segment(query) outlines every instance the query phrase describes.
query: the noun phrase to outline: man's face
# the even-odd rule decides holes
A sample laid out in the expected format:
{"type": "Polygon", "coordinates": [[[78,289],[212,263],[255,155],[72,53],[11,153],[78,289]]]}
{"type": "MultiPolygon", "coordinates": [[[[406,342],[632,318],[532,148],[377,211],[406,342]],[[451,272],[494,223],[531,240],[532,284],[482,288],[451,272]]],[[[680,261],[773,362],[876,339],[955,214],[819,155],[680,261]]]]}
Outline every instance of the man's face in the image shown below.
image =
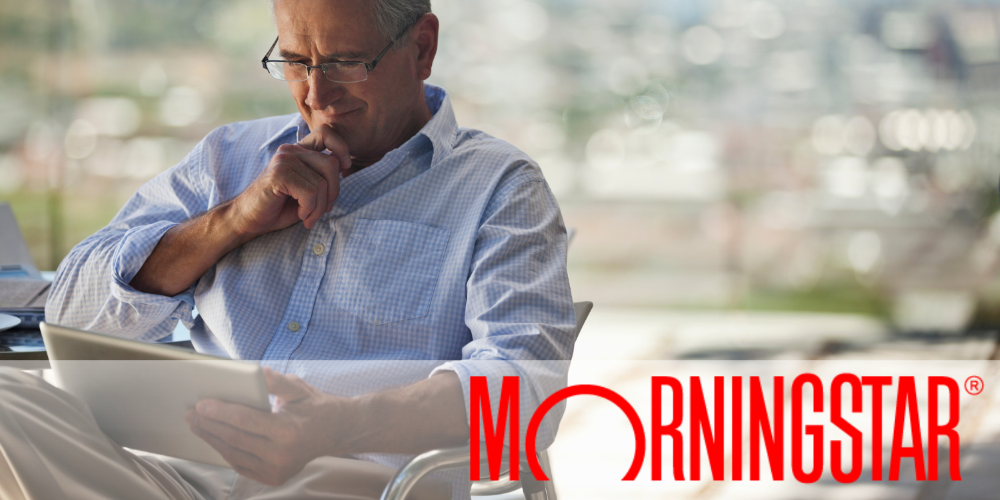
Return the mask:
{"type": "MultiPolygon", "coordinates": [[[[317,69],[312,70],[308,80],[300,82],[289,82],[289,87],[301,114],[313,131],[322,124],[328,124],[345,139],[353,157],[378,157],[387,150],[387,145],[398,145],[412,122],[411,115],[422,102],[422,72],[417,60],[419,50],[409,36],[403,35],[385,55],[365,81],[354,83],[336,83],[329,80],[317,69]]],[[[336,61],[363,61],[369,63],[391,41],[379,34],[374,25],[368,1],[348,0],[277,0],[275,4],[279,52],[271,57],[314,65],[336,61]]]]}

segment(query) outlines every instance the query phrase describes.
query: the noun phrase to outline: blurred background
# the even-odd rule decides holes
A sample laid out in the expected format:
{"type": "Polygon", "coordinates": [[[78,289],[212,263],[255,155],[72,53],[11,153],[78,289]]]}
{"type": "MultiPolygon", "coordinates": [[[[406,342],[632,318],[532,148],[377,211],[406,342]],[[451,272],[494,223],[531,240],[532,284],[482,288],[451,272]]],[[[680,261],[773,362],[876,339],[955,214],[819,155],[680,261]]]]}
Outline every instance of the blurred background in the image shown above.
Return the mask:
{"type": "MultiPolygon", "coordinates": [[[[773,0],[433,0],[442,23],[440,48],[431,81],[449,90],[460,125],[478,128],[514,143],[538,161],[577,235],[568,257],[575,297],[630,312],[631,319],[660,310],[683,315],[761,311],[852,322],[843,331],[965,332],[990,328],[1000,317],[1000,282],[996,279],[1000,240],[1000,218],[996,218],[1000,142],[1000,7],[996,1],[773,0]]],[[[72,246],[107,223],[139,185],[178,162],[210,129],[225,123],[296,112],[285,84],[269,78],[258,62],[276,36],[264,0],[1,0],[0,5],[0,199],[11,202],[40,269],[54,269],[72,246]]]]}
{"type": "MultiPolygon", "coordinates": [[[[459,123],[506,139],[536,158],[561,204],[566,223],[578,231],[569,253],[570,277],[575,299],[597,304],[576,347],[570,381],[582,379],[591,360],[750,359],[996,359],[1000,310],[998,189],[1000,142],[1000,0],[432,0],[443,25],[432,82],[449,90],[459,123]]],[[[11,202],[39,268],[53,270],[72,246],[107,223],[139,185],[176,163],[210,130],[222,124],[296,111],[285,84],[269,78],[258,62],[276,36],[264,0],[0,0],[0,201],[11,202]]],[[[623,483],[594,487],[592,479],[619,470],[632,447],[594,454],[594,432],[626,425],[614,408],[575,401],[570,404],[552,452],[558,489],[569,498],[618,498],[623,483]]],[[[809,489],[795,483],[771,483],[755,496],[698,482],[670,483],[671,498],[947,498],[922,494],[935,483],[842,486],[828,478],[809,489]]],[[[971,456],[985,466],[966,470],[957,498],[995,498],[997,453],[972,447],[971,456]]],[[[611,381],[648,387],[648,374],[627,364],[597,366],[611,381]]],[[[962,412],[971,422],[1000,421],[1000,404],[962,412]]],[[[972,443],[1000,443],[1000,427],[962,433],[972,443]]],[[[661,498],[667,485],[632,487],[633,498],[661,498]]]]}

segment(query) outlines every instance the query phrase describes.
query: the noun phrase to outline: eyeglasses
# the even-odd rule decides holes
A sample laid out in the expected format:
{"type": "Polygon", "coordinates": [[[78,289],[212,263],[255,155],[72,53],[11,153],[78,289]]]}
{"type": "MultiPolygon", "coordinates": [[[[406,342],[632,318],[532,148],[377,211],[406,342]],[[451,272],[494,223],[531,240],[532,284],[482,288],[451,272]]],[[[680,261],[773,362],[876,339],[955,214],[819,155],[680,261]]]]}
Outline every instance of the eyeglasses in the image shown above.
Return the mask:
{"type": "Polygon", "coordinates": [[[261,61],[264,68],[274,78],[278,80],[295,82],[308,80],[312,69],[320,69],[328,80],[337,83],[354,83],[367,80],[369,72],[375,69],[379,62],[393,45],[409,30],[408,26],[395,38],[369,63],[361,61],[340,61],[325,63],[319,65],[311,66],[304,63],[284,60],[272,60],[268,59],[278,41],[278,37],[261,61]]]}

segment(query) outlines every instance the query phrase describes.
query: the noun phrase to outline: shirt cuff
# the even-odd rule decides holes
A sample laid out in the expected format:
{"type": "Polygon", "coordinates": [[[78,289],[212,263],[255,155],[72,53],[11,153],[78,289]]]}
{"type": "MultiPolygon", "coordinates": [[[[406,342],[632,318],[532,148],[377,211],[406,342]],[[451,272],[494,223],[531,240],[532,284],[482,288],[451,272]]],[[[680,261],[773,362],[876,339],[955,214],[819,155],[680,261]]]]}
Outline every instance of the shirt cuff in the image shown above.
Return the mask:
{"type": "MultiPolygon", "coordinates": [[[[519,421],[522,460],[525,450],[524,445],[528,426],[536,410],[544,400],[560,389],[566,387],[569,361],[541,361],[483,360],[469,359],[465,360],[447,362],[437,367],[432,371],[431,376],[443,371],[453,371],[459,377],[463,392],[467,421],[471,424],[471,377],[478,376],[486,377],[488,387],[490,410],[494,423],[498,422],[503,380],[504,377],[519,377],[519,421]]],[[[565,409],[565,401],[558,404],[547,413],[540,426],[536,439],[537,452],[546,449],[554,440],[557,429],[565,409]]]]}
{"type": "MultiPolygon", "coordinates": [[[[444,371],[451,371],[457,374],[462,386],[466,412],[467,423],[470,419],[471,399],[471,377],[478,376],[486,377],[488,382],[491,408],[495,414],[499,407],[503,377],[510,376],[519,377],[521,373],[509,362],[498,360],[464,360],[447,362],[437,367],[431,372],[430,377],[444,371]]],[[[525,387],[522,380],[520,391],[523,397],[525,387]]]]}
{"type": "Polygon", "coordinates": [[[130,228],[125,234],[116,248],[112,261],[112,295],[121,302],[134,305],[165,306],[176,306],[170,318],[182,320],[188,328],[192,323],[192,309],[194,305],[193,286],[177,295],[172,297],[141,292],[130,286],[130,282],[141,268],[164,234],[179,223],[169,221],[160,221],[152,224],[130,228]]]}

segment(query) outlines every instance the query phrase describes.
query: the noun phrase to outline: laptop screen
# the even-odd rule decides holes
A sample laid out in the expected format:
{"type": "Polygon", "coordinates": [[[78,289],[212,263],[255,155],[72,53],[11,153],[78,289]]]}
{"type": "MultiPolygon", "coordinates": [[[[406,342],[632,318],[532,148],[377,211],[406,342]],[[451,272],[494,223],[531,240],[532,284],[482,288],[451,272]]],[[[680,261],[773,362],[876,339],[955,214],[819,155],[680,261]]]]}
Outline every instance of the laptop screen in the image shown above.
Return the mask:
{"type": "Polygon", "coordinates": [[[5,202],[0,204],[0,278],[40,278],[37,269],[9,204],[5,202]]]}

